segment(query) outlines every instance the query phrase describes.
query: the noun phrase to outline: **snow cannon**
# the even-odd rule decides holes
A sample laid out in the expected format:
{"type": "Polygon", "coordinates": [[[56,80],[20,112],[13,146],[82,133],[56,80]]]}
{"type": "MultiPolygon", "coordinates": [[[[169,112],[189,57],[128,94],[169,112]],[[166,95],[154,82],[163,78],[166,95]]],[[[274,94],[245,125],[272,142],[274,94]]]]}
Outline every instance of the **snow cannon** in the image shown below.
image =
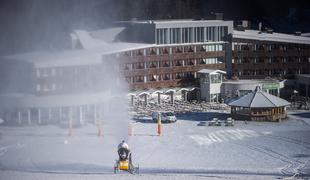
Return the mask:
{"type": "Polygon", "coordinates": [[[114,172],[115,174],[121,170],[123,171],[127,171],[132,174],[138,174],[139,172],[139,166],[137,166],[135,167],[132,162],[131,155],[130,151],[128,149],[124,148],[120,148],[118,151],[119,158],[116,162],[114,166],[114,172]]]}

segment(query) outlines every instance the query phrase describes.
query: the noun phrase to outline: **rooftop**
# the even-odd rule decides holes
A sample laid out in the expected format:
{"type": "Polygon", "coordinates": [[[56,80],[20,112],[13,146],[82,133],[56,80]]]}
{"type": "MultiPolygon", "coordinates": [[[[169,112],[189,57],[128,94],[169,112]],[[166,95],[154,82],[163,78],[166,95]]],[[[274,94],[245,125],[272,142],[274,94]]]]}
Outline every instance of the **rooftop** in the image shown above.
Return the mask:
{"type": "Polygon", "coordinates": [[[217,74],[221,73],[222,74],[226,74],[226,72],[221,70],[209,69],[203,69],[199,71],[198,72],[198,73],[205,74],[217,74]]]}
{"type": "Polygon", "coordinates": [[[256,91],[251,92],[228,104],[228,105],[233,106],[243,107],[254,108],[263,108],[280,107],[289,105],[291,104],[287,101],[283,99],[273,95],[267,93],[261,90],[259,86],[257,86],[255,90],[256,91]]]}
{"type": "Polygon", "coordinates": [[[119,42],[117,43],[106,43],[96,47],[88,49],[78,49],[58,51],[43,51],[27,53],[5,56],[4,59],[9,60],[15,60],[22,61],[30,63],[33,63],[35,67],[66,66],[78,65],[97,64],[102,63],[103,59],[102,55],[105,55],[137,49],[155,46],[151,44],[133,43],[127,43],[119,42]]]}
{"type": "Polygon", "coordinates": [[[264,41],[283,42],[289,43],[302,44],[310,44],[310,38],[308,37],[299,36],[287,34],[279,33],[269,33],[261,32],[257,30],[245,30],[243,31],[233,30],[233,38],[242,39],[246,39],[264,41]]]}

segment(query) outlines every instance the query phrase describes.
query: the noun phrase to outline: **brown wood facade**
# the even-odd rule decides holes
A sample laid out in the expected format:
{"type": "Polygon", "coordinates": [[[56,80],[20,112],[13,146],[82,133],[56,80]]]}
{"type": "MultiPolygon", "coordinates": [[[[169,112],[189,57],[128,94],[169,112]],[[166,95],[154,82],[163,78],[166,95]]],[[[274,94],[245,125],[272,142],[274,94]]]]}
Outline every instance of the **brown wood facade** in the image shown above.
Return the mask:
{"type": "Polygon", "coordinates": [[[184,46],[170,46],[153,48],[141,49],[134,52],[125,52],[120,55],[120,69],[126,80],[129,84],[129,89],[144,89],[157,88],[174,87],[187,86],[200,85],[197,81],[197,71],[207,68],[210,69],[218,69],[225,70],[225,52],[223,49],[219,51],[207,51],[203,47],[203,45],[190,45],[184,46]],[[213,63],[206,63],[206,60],[211,58],[216,59],[213,63]],[[146,55],[145,52],[152,52],[146,55]]]}
{"type": "Polygon", "coordinates": [[[284,107],[274,107],[266,108],[268,107],[262,108],[250,108],[233,106],[231,108],[231,114],[233,118],[239,120],[239,119],[253,121],[281,121],[279,120],[284,119],[287,117],[286,108],[284,107]]]}
{"type": "Polygon", "coordinates": [[[310,74],[310,45],[300,44],[281,43],[273,42],[266,42],[250,40],[240,39],[233,39],[233,62],[232,67],[234,75],[242,79],[257,79],[264,78],[268,76],[278,78],[293,78],[294,74],[310,74]]]}

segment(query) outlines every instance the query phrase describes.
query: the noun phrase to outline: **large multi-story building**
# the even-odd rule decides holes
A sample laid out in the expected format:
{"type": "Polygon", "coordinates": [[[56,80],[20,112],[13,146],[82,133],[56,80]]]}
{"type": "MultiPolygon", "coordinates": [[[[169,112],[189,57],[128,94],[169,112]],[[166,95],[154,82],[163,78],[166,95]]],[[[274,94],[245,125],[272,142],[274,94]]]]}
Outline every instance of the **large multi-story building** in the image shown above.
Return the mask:
{"type": "Polygon", "coordinates": [[[228,34],[232,34],[232,21],[224,21],[218,20],[210,21],[176,20],[174,21],[153,21],[131,22],[124,23],[128,29],[124,33],[123,40],[155,44],[150,47],[138,49],[134,51],[126,52],[120,54],[122,65],[122,70],[131,89],[143,89],[188,86],[195,84],[198,85],[196,81],[198,71],[205,68],[214,69],[220,69],[224,70],[226,62],[231,60],[230,45],[227,40],[228,34]]]}
{"type": "Polygon", "coordinates": [[[310,74],[310,38],[301,36],[278,33],[276,33],[271,30],[264,31],[250,30],[233,30],[232,49],[233,53],[232,66],[233,75],[243,79],[263,79],[267,77],[284,79],[288,78],[293,79],[295,74],[310,74]]]}
{"type": "MultiPolygon", "coordinates": [[[[169,93],[173,104],[173,93],[180,91],[189,91],[199,86],[199,77],[197,72],[203,69],[215,69],[227,71],[228,77],[234,75],[240,78],[264,78],[268,76],[286,78],[294,74],[309,73],[310,63],[310,38],[298,36],[249,30],[239,31],[233,30],[233,22],[220,20],[169,20],[165,21],[141,21],[117,22],[118,27],[94,31],[75,30],[71,35],[72,43],[72,49],[68,50],[37,52],[7,56],[1,58],[0,77],[1,83],[6,85],[0,87],[0,117],[8,123],[29,124],[33,123],[58,122],[72,118],[80,123],[87,121],[96,121],[103,118],[103,114],[110,109],[105,104],[111,104],[110,99],[116,98],[129,90],[136,90],[136,93],[131,93],[132,96],[148,95],[152,93],[157,93],[159,98],[161,93],[169,93]]],[[[215,100],[222,99],[221,95],[216,92],[215,100]]],[[[203,97],[212,97],[203,92],[203,97]]]]}
{"type": "Polygon", "coordinates": [[[225,63],[231,59],[230,43],[225,39],[232,31],[232,22],[219,20],[209,21],[179,20],[181,21],[164,21],[124,22],[120,23],[123,27],[90,32],[82,31],[76,31],[71,34],[73,50],[38,52],[14,55],[1,58],[1,73],[2,71],[1,82],[7,85],[1,87],[0,117],[8,123],[24,124],[66,121],[71,118],[80,123],[87,121],[96,121],[101,118],[105,111],[109,111],[106,106],[111,98],[117,98],[116,92],[123,93],[122,77],[128,82],[129,89],[142,89],[176,87],[198,85],[196,81],[198,71],[205,68],[218,69],[225,69],[225,63]],[[124,76],[118,78],[119,73],[124,76]]]}

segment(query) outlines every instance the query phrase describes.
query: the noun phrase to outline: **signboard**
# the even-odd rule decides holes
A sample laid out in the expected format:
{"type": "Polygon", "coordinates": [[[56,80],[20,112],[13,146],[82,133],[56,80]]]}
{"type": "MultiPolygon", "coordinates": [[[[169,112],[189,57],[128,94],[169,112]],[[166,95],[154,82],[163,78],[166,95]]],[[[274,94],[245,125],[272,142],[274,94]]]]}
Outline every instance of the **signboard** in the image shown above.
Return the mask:
{"type": "Polygon", "coordinates": [[[268,89],[276,89],[280,88],[280,84],[277,82],[266,82],[268,83],[264,83],[263,86],[263,90],[268,89]]]}

